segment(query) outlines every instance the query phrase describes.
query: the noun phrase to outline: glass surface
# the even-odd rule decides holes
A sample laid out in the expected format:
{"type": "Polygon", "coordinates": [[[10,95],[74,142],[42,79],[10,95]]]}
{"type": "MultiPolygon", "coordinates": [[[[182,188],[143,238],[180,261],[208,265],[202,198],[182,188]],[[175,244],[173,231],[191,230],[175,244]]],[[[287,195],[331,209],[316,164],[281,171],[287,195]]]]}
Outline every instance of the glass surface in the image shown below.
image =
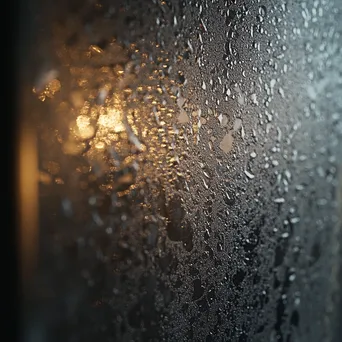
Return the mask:
{"type": "Polygon", "coordinates": [[[44,25],[32,47],[35,79],[30,86],[33,106],[31,123],[37,137],[37,154],[26,163],[37,165],[37,215],[38,219],[37,262],[30,313],[27,319],[26,341],[93,341],[280,341],[332,341],[338,325],[341,224],[339,214],[341,210],[342,104],[342,2],[338,0],[294,1],[252,0],[210,1],[80,1],[60,2],[37,10],[44,25]]]}

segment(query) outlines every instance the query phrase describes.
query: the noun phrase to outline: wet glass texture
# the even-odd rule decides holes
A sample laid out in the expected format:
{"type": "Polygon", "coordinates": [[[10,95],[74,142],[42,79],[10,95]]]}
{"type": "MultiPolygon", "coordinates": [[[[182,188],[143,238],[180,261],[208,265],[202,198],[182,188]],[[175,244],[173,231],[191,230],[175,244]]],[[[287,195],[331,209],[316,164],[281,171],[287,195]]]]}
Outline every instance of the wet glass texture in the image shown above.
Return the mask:
{"type": "Polygon", "coordinates": [[[339,211],[340,171],[342,159],[342,46],[342,1],[204,0],[102,1],[63,1],[46,16],[48,36],[39,45],[41,61],[31,88],[35,106],[34,122],[38,139],[39,189],[39,254],[34,296],[36,304],[28,320],[27,341],[102,341],[262,341],[279,342],[302,341],[332,341],[337,325],[338,277],[341,230],[339,211]]]}

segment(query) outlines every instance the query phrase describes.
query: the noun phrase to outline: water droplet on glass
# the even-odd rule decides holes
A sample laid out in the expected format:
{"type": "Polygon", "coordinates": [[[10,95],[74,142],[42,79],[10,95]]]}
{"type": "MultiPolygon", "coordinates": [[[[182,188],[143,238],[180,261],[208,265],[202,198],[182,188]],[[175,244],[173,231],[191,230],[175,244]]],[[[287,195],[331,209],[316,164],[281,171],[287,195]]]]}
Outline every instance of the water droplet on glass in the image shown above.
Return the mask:
{"type": "Polygon", "coordinates": [[[250,179],[254,179],[255,177],[255,176],[246,170],[244,170],[245,175],[250,179]]]}
{"type": "Polygon", "coordinates": [[[292,224],[295,224],[300,222],[300,218],[298,217],[293,217],[295,218],[291,218],[290,221],[292,224]]]}
{"type": "Polygon", "coordinates": [[[289,233],[287,232],[285,232],[281,234],[281,237],[285,239],[289,237],[289,233]]]}
{"type": "Polygon", "coordinates": [[[231,151],[233,144],[233,138],[232,133],[231,131],[227,133],[221,141],[219,146],[223,152],[227,153],[231,151]]]}
{"type": "Polygon", "coordinates": [[[242,126],[242,120],[239,118],[237,118],[234,122],[233,129],[235,132],[239,130],[242,126]]]}
{"type": "Polygon", "coordinates": [[[185,124],[189,122],[190,120],[188,115],[185,110],[181,109],[180,113],[177,119],[180,124],[185,124]]]}

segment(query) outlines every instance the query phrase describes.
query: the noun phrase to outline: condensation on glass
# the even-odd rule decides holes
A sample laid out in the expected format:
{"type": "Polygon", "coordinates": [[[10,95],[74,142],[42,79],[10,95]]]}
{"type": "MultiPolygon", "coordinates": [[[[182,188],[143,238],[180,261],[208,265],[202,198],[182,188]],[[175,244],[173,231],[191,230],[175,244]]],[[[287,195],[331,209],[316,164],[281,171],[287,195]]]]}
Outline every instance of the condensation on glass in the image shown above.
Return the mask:
{"type": "Polygon", "coordinates": [[[37,159],[39,235],[34,314],[29,319],[28,340],[59,341],[332,341],[337,322],[338,282],[341,231],[339,201],[342,130],[341,122],[342,46],[340,17],[342,9],[340,1],[282,2],[267,1],[163,1],[72,1],[48,17],[49,39],[48,62],[38,66],[31,96],[35,102],[34,124],[38,140],[37,159]]]}

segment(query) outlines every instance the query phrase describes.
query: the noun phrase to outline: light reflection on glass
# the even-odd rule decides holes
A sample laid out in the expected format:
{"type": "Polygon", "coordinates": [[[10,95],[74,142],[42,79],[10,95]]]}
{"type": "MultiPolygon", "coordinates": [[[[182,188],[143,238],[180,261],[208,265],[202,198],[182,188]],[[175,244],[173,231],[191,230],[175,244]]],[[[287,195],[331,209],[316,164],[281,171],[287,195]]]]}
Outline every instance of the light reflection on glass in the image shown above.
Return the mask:
{"type": "Polygon", "coordinates": [[[114,131],[115,133],[119,133],[125,131],[125,127],[123,123],[121,118],[121,114],[118,110],[114,109],[110,109],[106,114],[102,114],[100,115],[98,120],[99,130],[105,130],[114,131]]]}

